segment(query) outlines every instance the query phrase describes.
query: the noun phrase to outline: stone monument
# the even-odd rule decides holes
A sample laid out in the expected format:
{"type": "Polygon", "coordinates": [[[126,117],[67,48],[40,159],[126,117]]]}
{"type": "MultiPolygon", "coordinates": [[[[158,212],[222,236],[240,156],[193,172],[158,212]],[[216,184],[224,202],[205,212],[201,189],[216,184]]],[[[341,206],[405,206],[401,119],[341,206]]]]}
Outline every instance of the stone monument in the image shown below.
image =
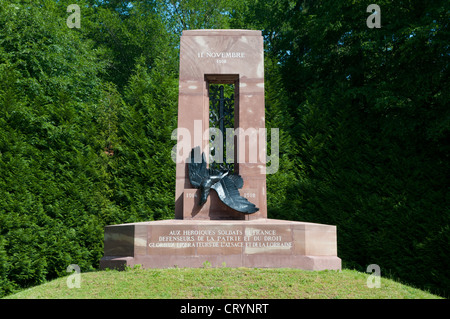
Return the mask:
{"type": "Polygon", "coordinates": [[[104,256],[100,261],[100,268],[121,268],[138,264],[145,268],[202,267],[206,262],[214,267],[287,267],[311,270],[341,269],[341,260],[337,256],[336,226],[302,222],[268,219],[266,199],[266,147],[264,97],[264,62],[263,39],[260,31],[246,30],[188,30],[181,37],[177,145],[174,149],[176,154],[175,219],[106,226],[104,238],[104,256]],[[241,178],[238,182],[239,194],[258,208],[245,214],[226,205],[220,199],[216,190],[211,189],[205,203],[201,203],[201,189],[192,184],[189,175],[191,152],[195,148],[200,148],[210,169],[215,167],[241,178]]]}

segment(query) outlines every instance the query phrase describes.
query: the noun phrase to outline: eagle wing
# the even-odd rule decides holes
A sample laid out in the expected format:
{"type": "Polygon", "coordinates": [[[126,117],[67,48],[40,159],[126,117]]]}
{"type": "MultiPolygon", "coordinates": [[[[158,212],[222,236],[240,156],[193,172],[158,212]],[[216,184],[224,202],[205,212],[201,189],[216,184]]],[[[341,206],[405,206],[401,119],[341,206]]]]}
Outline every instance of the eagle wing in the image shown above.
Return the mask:
{"type": "Polygon", "coordinates": [[[254,204],[250,202],[245,198],[241,196],[238,189],[238,185],[242,186],[238,178],[231,177],[237,175],[232,175],[230,176],[226,176],[216,183],[211,187],[216,191],[221,201],[231,208],[240,212],[249,214],[257,212],[259,209],[254,204]]]}
{"type": "Polygon", "coordinates": [[[238,189],[241,189],[243,186],[243,180],[241,176],[237,174],[231,174],[233,175],[228,175],[229,178],[232,179],[232,180],[238,189]]]}
{"type": "Polygon", "coordinates": [[[200,158],[200,147],[198,146],[191,150],[190,158],[190,162],[188,163],[189,177],[190,182],[194,188],[200,188],[201,183],[204,178],[210,176],[206,167],[206,162],[205,157],[203,152],[201,155],[201,162],[197,162],[200,158]]]}

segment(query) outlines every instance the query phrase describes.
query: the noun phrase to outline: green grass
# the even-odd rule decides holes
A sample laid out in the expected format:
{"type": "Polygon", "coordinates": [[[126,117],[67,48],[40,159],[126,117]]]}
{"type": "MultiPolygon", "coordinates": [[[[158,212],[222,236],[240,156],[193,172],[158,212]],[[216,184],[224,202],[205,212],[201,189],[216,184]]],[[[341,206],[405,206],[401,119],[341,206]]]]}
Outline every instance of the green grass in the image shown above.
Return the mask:
{"type": "Polygon", "coordinates": [[[81,273],[81,283],[80,288],[67,288],[67,277],[60,278],[6,297],[7,298],[57,299],[62,298],[90,299],[113,298],[125,299],[158,298],[168,299],[175,298],[187,299],[194,298],[229,298],[244,299],[248,298],[265,299],[303,299],[307,298],[320,299],[432,299],[440,297],[421,290],[410,287],[386,278],[381,278],[381,288],[367,288],[367,282],[368,274],[346,269],[339,271],[308,271],[293,269],[260,269],[238,268],[206,268],[197,269],[185,268],[161,269],[135,269],[124,271],[104,271],[81,273]]]}

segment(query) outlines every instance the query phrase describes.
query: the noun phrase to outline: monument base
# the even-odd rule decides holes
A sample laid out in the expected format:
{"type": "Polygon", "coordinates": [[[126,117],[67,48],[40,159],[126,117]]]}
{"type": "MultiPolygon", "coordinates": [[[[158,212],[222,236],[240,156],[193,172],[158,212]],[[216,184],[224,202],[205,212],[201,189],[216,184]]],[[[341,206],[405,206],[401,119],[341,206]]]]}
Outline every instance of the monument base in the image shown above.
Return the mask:
{"type": "Polygon", "coordinates": [[[320,224],[269,219],[247,220],[169,220],[113,225],[105,227],[104,250],[104,256],[100,261],[100,269],[119,269],[139,264],[144,268],[203,267],[207,265],[213,267],[245,267],[268,268],[296,268],[308,270],[341,269],[341,259],[337,257],[336,226],[320,224]]]}

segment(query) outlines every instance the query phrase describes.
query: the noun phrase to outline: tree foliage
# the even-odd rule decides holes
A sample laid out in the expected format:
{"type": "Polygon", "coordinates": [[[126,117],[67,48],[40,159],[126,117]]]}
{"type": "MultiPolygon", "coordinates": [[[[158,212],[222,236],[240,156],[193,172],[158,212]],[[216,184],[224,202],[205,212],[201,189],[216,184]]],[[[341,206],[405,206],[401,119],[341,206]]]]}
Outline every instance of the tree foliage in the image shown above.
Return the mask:
{"type": "Polygon", "coordinates": [[[177,116],[179,36],[184,29],[233,28],[262,30],[265,46],[266,126],[280,131],[280,170],[275,174],[267,176],[269,217],[338,225],[338,254],[346,266],[364,271],[368,264],[379,264],[383,275],[390,275],[403,281],[448,296],[449,278],[447,272],[450,262],[449,149],[449,4],[445,1],[378,1],[381,11],[381,28],[368,28],[366,24],[368,1],[346,1],[278,0],[262,1],[84,0],[75,2],[81,7],[81,29],[71,29],[66,26],[68,0],[52,1],[0,0],[0,296],[66,274],[67,265],[78,264],[83,272],[96,268],[103,252],[103,227],[110,224],[173,218],[175,170],[170,154],[174,143],[171,139],[177,116]]]}
{"type": "MultiPolygon", "coordinates": [[[[285,189],[286,197],[281,204],[277,201],[276,216],[282,218],[289,217],[298,220],[336,224],[338,231],[338,251],[346,266],[364,271],[368,264],[377,263],[384,272],[413,284],[440,292],[448,291],[449,277],[445,273],[450,261],[448,246],[450,214],[448,189],[449,163],[449,120],[448,97],[449,89],[448,4],[438,1],[413,1],[397,4],[390,1],[378,2],[382,13],[382,29],[370,29],[365,24],[367,2],[306,1],[300,2],[276,1],[274,16],[282,15],[284,23],[274,32],[271,26],[265,31],[270,56],[274,56],[279,63],[279,84],[285,96],[283,117],[296,119],[279,123],[294,141],[286,153],[296,177],[285,189]]],[[[267,10],[267,3],[256,2],[254,10],[255,14],[267,10]]],[[[268,112],[273,103],[268,99],[268,112]]],[[[282,168],[281,175],[288,173],[282,168]]]]}

